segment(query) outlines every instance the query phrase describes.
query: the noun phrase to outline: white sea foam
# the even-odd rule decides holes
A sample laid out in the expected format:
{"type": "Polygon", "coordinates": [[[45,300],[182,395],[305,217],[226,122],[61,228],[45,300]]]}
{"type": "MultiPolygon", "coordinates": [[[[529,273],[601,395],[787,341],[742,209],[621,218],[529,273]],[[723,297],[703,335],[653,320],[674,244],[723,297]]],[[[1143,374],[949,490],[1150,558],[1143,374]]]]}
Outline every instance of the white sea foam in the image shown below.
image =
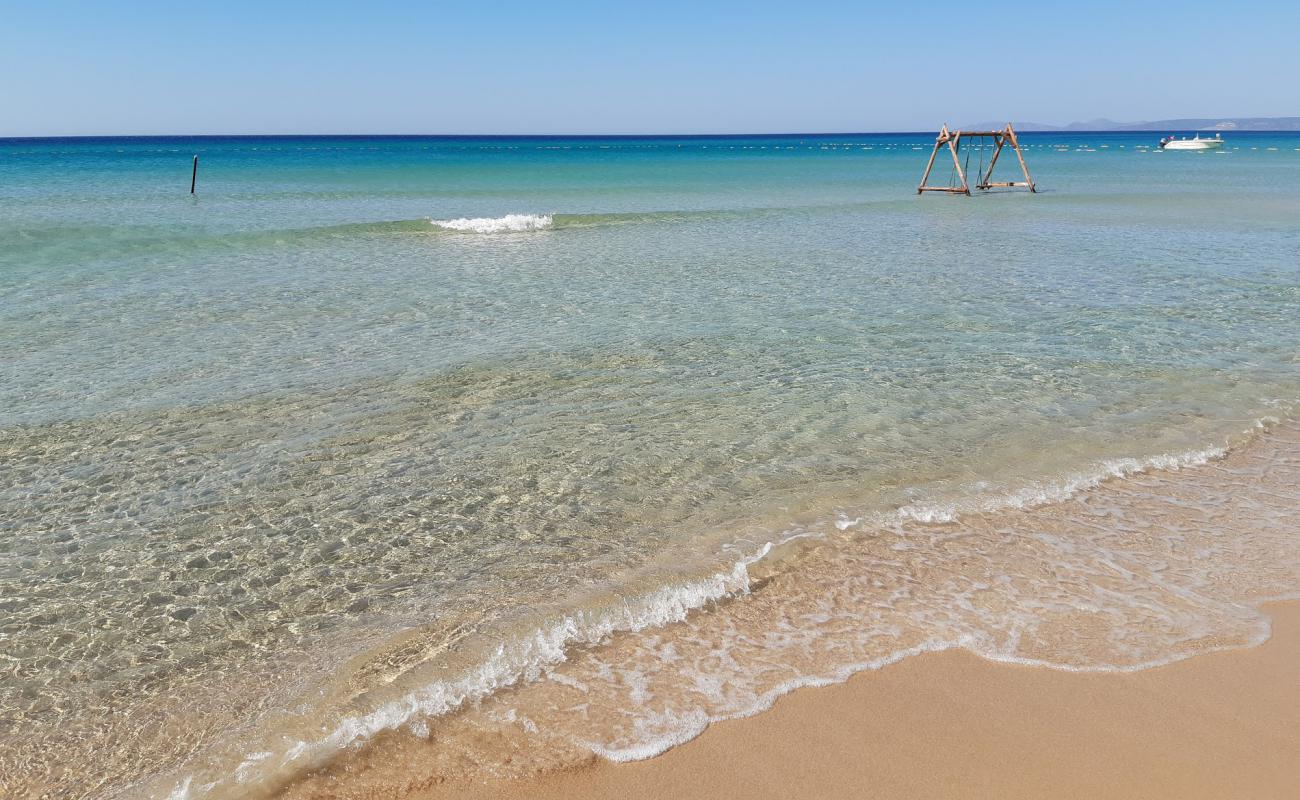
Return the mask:
{"type": "Polygon", "coordinates": [[[971,511],[988,513],[1014,509],[1027,509],[1066,501],[1109,480],[1124,478],[1154,470],[1173,471],[1196,466],[1201,466],[1225,456],[1228,452],[1225,448],[1215,447],[1175,454],[1163,454],[1144,459],[1125,458],[1102,461],[1093,470],[1072,476],[1061,481],[1036,483],[1010,493],[986,497],[974,503],[916,504],[900,507],[896,512],[899,519],[931,524],[951,523],[960,519],[961,511],[971,511]]]}
{"type": "MultiPolygon", "coordinates": [[[[417,720],[440,716],[516,683],[537,680],[551,666],[564,662],[570,646],[600,642],[617,632],[634,632],[682,621],[692,611],[723,598],[747,593],[750,585],[749,567],[786,542],[816,535],[805,532],[788,531],[775,542],[769,542],[753,555],[736,562],[730,572],[720,572],[695,583],[667,587],[609,608],[574,613],[522,639],[500,645],[489,659],[457,679],[436,682],[365,714],[345,718],[326,736],[314,742],[298,741],[285,752],[278,766],[299,765],[312,768],[327,762],[335,753],[417,720]]],[[[1146,459],[1118,459],[1101,462],[1095,470],[1057,483],[1035,485],[1007,495],[985,498],[977,507],[984,511],[1029,507],[1064,501],[1109,479],[1120,478],[1155,469],[1172,470],[1204,464],[1227,453],[1220,447],[1173,455],[1164,454],[1146,459]]],[[[613,760],[647,758],[695,736],[717,718],[707,716],[686,720],[670,735],[620,752],[591,744],[593,751],[613,760]]],[[[806,676],[765,694],[760,702],[736,716],[745,716],[764,710],[778,697],[798,687],[840,682],[859,670],[877,668],[915,654],[911,649],[892,654],[878,663],[848,665],[832,675],[806,676]]],[[[925,523],[945,523],[958,519],[957,507],[915,507],[899,509],[899,517],[925,523]]],[[[968,640],[947,642],[929,641],[919,652],[974,645],[968,640]]],[[[1070,665],[1031,661],[985,651],[986,657],[1070,669],[1070,665]]],[[[862,523],[862,519],[839,518],[834,525],[841,531],[862,523]]]]}
{"type": "Polygon", "coordinates": [[[969,645],[968,641],[961,639],[951,642],[934,640],[915,647],[901,649],[878,659],[842,665],[826,675],[808,675],[786,680],[758,696],[751,705],[731,713],[711,715],[698,709],[678,720],[667,731],[631,747],[610,747],[598,742],[584,742],[583,745],[597,755],[614,762],[623,763],[652,758],[695,738],[713,723],[753,716],[771,708],[779,698],[801,688],[814,688],[843,683],[859,672],[881,669],[911,657],[930,652],[937,652],[969,645]]]}
{"type": "MultiPolygon", "coordinates": [[[[382,732],[405,727],[420,736],[428,732],[427,721],[482,701],[506,687],[548,678],[555,684],[587,694],[588,683],[564,672],[573,647],[610,641],[612,634],[658,628],[687,620],[692,611],[723,599],[749,594],[752,585],[751,566],[794,539],[822,538],[822,533],[802,528],[791,530],[719,572],[693,582],[671,585],[599,608],[575,611],[533,630],[529,635],[500,644],[490,656],[467,673],[421,687],[368,713],[346,717],[319,739],[295,741],[272,754],[262,751],[247,758],[234,775],[234,785],[220,779],[217,793],[223,796],[273,776],[321,767],[339,753],[363,744],[382,732]]],[[[759,713],[772,705],[777,698],[797,688],[843,682],[854,673],[879,668],[925,652],[963,647],[989,660],[1083,672],[1131,672],[1188,658],[1192,651],[1180,650],[1128,663],[1077,663],[1022,654],[1019,630],[1010,631],[1005,639],[958,627],[919,644],[890,651],[868,661],[854,661],[787,679],[758,691],[748,702],[728,702],[719,694],[712,713],[701,708],[681,709],[682,714],[664,714],[638,703],[636,736],[613,743],[580,738],[573,742],[613,762],[649,758],[695,737],[713,722],[759,713]]],[[[1096,462],[1094,468],[1058,481],[1037,483],[1009,493],[987,495],[959,504],[914,505],[898,509],[892,519],[929,524],[954,523],[962,512],[1021,509],[1065,501],[1107,481],[1156,470],[1175,471],[1209,463],[1228,454],[1225,448],[1209,448],[1177,454],[1164,454],[1144,459],[1124,458],[1096,462]]],[[[843,531],[884,520],[872,515],[853,517],[842,512],[825,526],[843,531]]],[[[643,690],[644,678],[633,668],[620,671],[630,698],[643,690]]],[[[192,787],[190,777],[171,796],[177,800],[206,795],[214,784],[192,787]]],[[[1256,615],[1247,642],[1255,645],[1268,638],[1267,617],[1256,615]]],[[[736,686],[725,678],[715,686],[706,681],[697,685],[707,695],[736,686]]],[[[534,732],[537,723],[509,719],[534,732]]],[[[779,631],[769,631],[770,642],[781,641],[779,631]]],[[[959,604],[969,612],[979,613],[964,600],[959,604]]],[[[814,615],[804,614],[804,623],[815,623],[814,615]]],[[[712,652],[725,659],[726,646],[712,652]]],[[[1068,551],[1070,542],[1063,542],[1056,549],[1068,551]]],[[[671,648],[659,652],[676,658],[671,648]]],[[[1204,653],[1221,647],[1198,648],[1204,653]]],[[[986,583],[971,588],[986,591],[986,583]]],[[[1121,569],[1106,559],[1113,571],[1121,569]]]]}
{"type": "Polygon", "coordinates": [[[431,224],[441,229],[458,232],[487,234],[538,231],[551,228],[553,224],[553,216],[548,214],[509,214],[501,217],[487,218],[430,219],[431,224]]]}
{"type": "MultiPolygon", "coordinates": [[[[751,556],[735,563],[731,569],[691,583],[665,586],[653,592],[603,608],[578,611],[517,640],[500,644],[489,658],[458,678],[434,682],[368,713],[346,717],[322,738],[313,741],[301,740],[289,744],[276,759],[265,751],[246,758],[234,775],[238,784],[258,783],[275,773],[320,767],[346,748],[358,746],[380,733],[448,713],[513,684],[537,680],[548,667],[565,661],[567,649],[575,645],[598,643],[617,632],[635,632],[684,620],[691,611],[725,598],[746,593],[751,585],[747,567],[767,556],[774,546],[769,542],[751,556]]],[[[186,777],[169,795],[170,800],[186,800],[192,796],[192,777],[186,777]]]]}
{"type": "MultiPolygon", "coordinates": [[[[1065,662],[1023,657],[1002,651],[979,636],[967,634],[949,640],[932,639],[918,646],[901,648],[873,660],[839,665],[827,673],[805,675],[783,681],[758,695],[746,706],[729,712],[710,714],[698,708],[676,719],[654,719],[659,730],[631,746],[611,746],[598,741],[583,741],[581,746],[610,761],[624,763],[652,758],[697,737],[714,723],[753,716],[771,708],[779,698],[802,688],[814,688],[844,683],[859,672],[878,670],[919,655],[957,649],[965,649],[989,661],[1078,673],[1132,673],[1176,663],[1195,655],[1261,645],[1270,638],[1271,626],[1269,618],[1261,613],[1254,634],[1243,644],[1208,646],[1194,653],[1182,652],[1133,664],[1120,665],[1102,664],[1084,666],[1065,662]]],[[[1258,602],[1296,600],[1297,594],[1285,594],[1262,599],[1258,602]]]]}

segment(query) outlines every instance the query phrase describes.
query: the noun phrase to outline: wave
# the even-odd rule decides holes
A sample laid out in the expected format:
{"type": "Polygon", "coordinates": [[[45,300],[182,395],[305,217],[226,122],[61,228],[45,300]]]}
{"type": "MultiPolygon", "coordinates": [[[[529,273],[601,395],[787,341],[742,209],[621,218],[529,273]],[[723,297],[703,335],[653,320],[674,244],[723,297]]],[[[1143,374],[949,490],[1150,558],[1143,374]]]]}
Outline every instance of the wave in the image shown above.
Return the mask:
{"type": "Polygon", "coordinates": [[[1029,490],[974,506],[1006,511],[952,530],[949,515],[928,521],[907,515],[908,526],[873,530],[827,558],[813,551],[814,569],[803,563],[772,579],[775,598],[759,593],[744,601],[750,608],[719,623],[697,618],[684,634],[661,634],[651,646],[624,647],[601,660],[618,664],[623,675],[642,667],[634,690],[645,698],[664,694],[668,682],[646,674],[665,667],[689,687],[691,702],[647,707],[626,693],[639,721],[602,738],[578,740],[587,750],[614,762],[649,758],[699,735],[711,723],[758,714],[795,689],[842,683],[857,672],[878,669],[921,654],[961,648],[989,661],[1073,672],[1129,673],[1167,665],[1197,655],[1262,644],[1270,635],[1270,619],[1259,607],[1266,602],[1299,599],[1294,528],[1285,511],[1295,499],[1297,431],[1272,450],[1214,448],[1145,459],[1101,462],[1094,479],[1065,481],[1045,495],[1029,490]],[[1231,567],[1259,568],[1250,560],[1225,564],[1210,557],[1220,547],[1240,558],[1238,535],[1271,540],[1276,558],[1249,587],[1234,583],[1231,567]],[[872,568],[924,563],[922,570],[904,569],[882,614],[886,577],[872,568]],[[940,548],[934,556],[903,563],[901,551],[917,552],[916,537],[940,548]],[[894,601],[911,605],[912,639],[901,634],[894,601]],[[755,674],[708,675],[715,664],[754,669],[755,674]],[[674,642],[671,665],[654,666],[666,639],[674,642]],[[1170,474],[1216,462],[1214,467],[1183,480],[1170,474]],[[968,561],[987,559],[995,569],[964,571],[968,561]],[[992,551],[964,544],[981,534],[992,551]],[[1059,503],[1051,510],[1018,517],[1023,510],[1059,503]],[[1289,465],[1264,481],[1261,472],[1289,461],[1289,465]],[[943,581],[929,586],[917,579],[932,572],[943,581]],[[985,608],[986,597],[1021,580],[985,608]],[[1112,481],[1124,481],[1112,491],[1088,492],[1112,481]],[[1139,483],[1125,480],[1149,473],[1155,477],[1139,483]],[[1070,512],[1062,504],[1083,494],[1070,512]],[[894,646],[876,648],[877,635],[894,646]],[[1008,564],[1029,566],[1028,570],[1006,569],[1008,564]]]}
{"type": "MultiPolygon", "coordinates": [[[[486,659],[456,676],[427,683],[367,711],[347,716],[334,723],[319,738],[297,739],[246,757],[238,768],[208,784],[186,778],[169,796],[175,800],[204,796],[246,795],[252,787],[282,784],[305,771],[319,769],[344,752],[352,752],[386,732],[402,730],[426,737],[429,722],[486,701],[504,689],[534,683],[568,661],[576,649],[607,643],[615,636],[680,624],[704,607],[749,595],[780,569],[777,563],[826,543],[834,531],[863,525],[864,519],[839,518],[820,531],[806,527],[789,529],[728,566],[695,579],[679,581],[629,598],[619,598],[561,614],[495,646],[486,659]],[[766,568],[755,575],[754,566],[766,561],[766,568]]],[[[934,636],[866,660],[855,659],[826,670],[792,676],[724,714],[694,712],[633,742],[582,741],[585,750],[615,761],[648,758],[689,739],[717,720],[758,713],[795,688],[839,682],[862,670],[875,669],[920,653],[962,647],[994,660],[1082,671],[1130,671],[1180,659],[1186,654],[1143,659],[1127,664],[1091,664],[1041,658],[968,634],[957,636],[934,636]]],[[[1093,469],[1069,477],[959,504],[909,505],[871,522],[883,530],[902,522],[927,528],[947,526],[968,512],[1016,511],[1066,501],[1106,483],[1152,472],[1174,472],[1226,458],[1231,448],[1214,447],[1141,459],[1117,459],[1098,462],[1093,469]]],[[[1267,627],[1251,631],[1250,644],[1267,637],[1267,627]]]]}
{"type": "Polygon", "coordinates": [[[1176,454],[1164,454],[1144,459],[1128,458],[1104,460],[1094,469],[1057,482],[1036,483],[1003,495],[994,495],[969,504],[915,504],[902,507],[896,512],[899,519],[927,523],[949,523],[958,521],[962,513],[993,513],[1006,510],[1031,508],[1066,501],[1107,481],[1135,476],[1155,470],[1172,471],[1203,465],[1228,455],[1228,448],[1213,447],[1176,454]]]}
{"type": "Polygon", "coordinates": [[[632,225],[689,224],[768,217],[785,218],[794,214],[877,205],[857,203],[848,205],[783,208],[700,209],[597,213],[510,213],[495,217],[453,217],[350,222],[287,228],[251,228],[221,231],[198,225],[55,225],[0,229],[0,266],[56,261],[79,262],[92,256],[96,259],[128,255],[136,257],[202,249],[209,252],[309,245],[315,242],[370,236],[399,236],[440,234],[501,234],[632,225]]]}
{"type": "Polygon", "coordinates": [[[1036,482],[1010,492],[978,495],[965,501],[907,504],[890,513],[850,518],[842,513],[833,523],[840,532],[862,527],[882,527],[901,522],[941,525],[959,522],[964,514],[997,512],[1011,510],[1024,510],[1067,501],[1108,481],[1131,477],[1154,471],[1174,472],[1191,467],[1202,466],[1226,456],[1230,450],[1225,447],[1212,447],[1173,454],[1163,454],[1144,459],[1132,458],[1108,459],[1097,463],[1094,468],[1057,481],[1036,482]]]}
{"type": "Polygon", "coordinates": [[[553,225],[553,214],[508,214],[502,217],[486,218],[431,219],[430,224],[444,230],[469,233],[492,234],[534,231],[550,229],[553,225]]]}
{"type": "Polygon", "coordinates": [[[277,775],[293,774],[323,766],[339,753],[364,744],[376,736],[427,719],[443,716],[505,688],[538,679],[546,668],[564,661],[572,647],[598,644],[616,633],[634,633],[684,620],[690,613],[709,604],[747,593],[751,586],[749,567],[768,556],[775,544],[761,546],[756,553],[702,579],[661,587],[638,597],[621,599],[602,608],[581,609],[537,627],[530,634],[498,645],[486,660],[455,678],[433,682],[364,714],[345,717],[320,739],[290,742],[281,752],[263,751],[248,755],[230,777],[196,785],[193,775],[185,778],[166,796],[171,800],[187,800],[234,789],[236,796],[244,794],[250,785],[273,784],[277,775]],[[227,785],[232,777],[236,786],[227,785]]]}
{"type": "MultiPolygon", "coordinates": [[[[437,232],[490,234],[647,224],[667,224],[738,219],[756,216],[790,214],[792,209],[756,208],[752,209],[708,209],[599,213],[512,213],[497,217],[467,217],[427,220],[437,232]]],[[[388,226],[402,225],[401,230],[410,231],[409,223],[375,223],[388,226]]]]}

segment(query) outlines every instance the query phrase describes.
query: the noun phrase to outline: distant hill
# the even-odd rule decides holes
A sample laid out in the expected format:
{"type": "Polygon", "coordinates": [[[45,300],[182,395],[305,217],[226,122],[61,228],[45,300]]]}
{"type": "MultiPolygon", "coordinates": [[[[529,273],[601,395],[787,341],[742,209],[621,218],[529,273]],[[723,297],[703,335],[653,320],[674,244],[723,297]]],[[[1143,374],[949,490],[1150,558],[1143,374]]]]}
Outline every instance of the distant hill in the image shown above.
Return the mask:
{"type": "MultiPolygon", "coordinates": [[[[1019,131],[1031,132],[1040,131],[1193,131],[1201,130],[1212,131],[1300,131],[1300,117],[1263,117],[1259,118],[1195,118],[1162,120],[1139,122],[1118,122],[1104,118],[1072,123],[1062,126],[1031,122],[1015,122],[1014,126],[1019,131]]],[[[969,130],[982,129],[997,129],[1006,122],[982,122],[964,127],[969,130]]]]}

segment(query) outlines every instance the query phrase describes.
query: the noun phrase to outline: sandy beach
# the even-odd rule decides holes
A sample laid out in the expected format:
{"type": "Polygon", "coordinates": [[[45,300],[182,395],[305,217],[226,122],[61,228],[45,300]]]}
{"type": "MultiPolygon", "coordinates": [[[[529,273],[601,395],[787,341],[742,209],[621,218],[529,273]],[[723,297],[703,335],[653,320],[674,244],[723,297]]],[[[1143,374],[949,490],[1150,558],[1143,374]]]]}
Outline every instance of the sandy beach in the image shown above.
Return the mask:
{"type": "Polygon", "coordinates": [[[296,787],[294,797],[527,798],[531,799],[748,797],[753,798],[897,797],[1026,798],[1293,798],[1300,778],[1300,602],[1269,604],[1274,636],[1262,646],[1208,654],[1158,668],[1123,674],[1076,673],[995,663],[958,650],[920,656],[877,671],[858,674],[842,685],[796,691],[757,716],[712,725],[701,737],[650,760],[618,765],[594,759],[589,766],[546,774],[530,780],[426,785],[417,763],[409,765],[409,792],[396,793],[386,779],[383,793],[372,793],[363,774],[320,776],[296,787]]]}

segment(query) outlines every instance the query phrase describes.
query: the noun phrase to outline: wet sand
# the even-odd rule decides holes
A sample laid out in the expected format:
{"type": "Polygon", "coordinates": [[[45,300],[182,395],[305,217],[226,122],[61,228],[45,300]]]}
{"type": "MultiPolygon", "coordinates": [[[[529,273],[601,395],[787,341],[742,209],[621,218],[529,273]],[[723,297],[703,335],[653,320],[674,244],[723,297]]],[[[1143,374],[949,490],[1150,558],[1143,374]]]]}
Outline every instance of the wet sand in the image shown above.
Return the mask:
{"type": "MultiPolygon", "coordinates": [[[[1212,653],[1151,670],[1118,674],[1075,673],[989,662],[962,650],[923,655],[877,671],[858,674],[842,685],[796,691],[759,716],[715,724],[698,738],[650,760],[626,764],[600,762],[527,780],[412,786],[408,796],[429,800],[448,798],[528,798],[533,799],[746,797],[751,798],[903,797],[1020,798],[1293,798],[1300,788],[1300,601],[1268,605],[1274,622],[1272,639],[1259,647],[1212,653]]],[[[367,796],[364,776],[354,775],[346,786],[317,784],[318,797],[367,796]]]]}

